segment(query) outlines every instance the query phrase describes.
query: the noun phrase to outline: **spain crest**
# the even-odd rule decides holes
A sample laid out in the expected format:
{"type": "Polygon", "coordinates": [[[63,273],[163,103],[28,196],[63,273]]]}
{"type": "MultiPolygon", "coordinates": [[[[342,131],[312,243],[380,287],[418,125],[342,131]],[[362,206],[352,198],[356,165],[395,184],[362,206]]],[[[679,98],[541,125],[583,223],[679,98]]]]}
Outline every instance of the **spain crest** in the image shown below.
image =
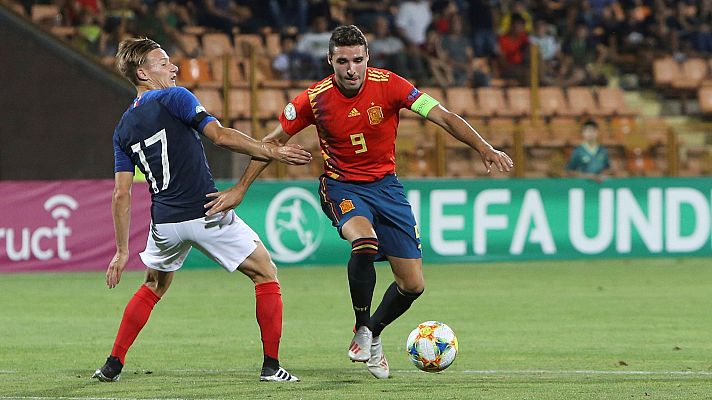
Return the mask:
{"type": "Polygon", "coordinates": [[[348,213],[348,212],[353,210],[355,207],[352,201],[348,199],[344,199],[339,205],[339,206],[341,210],[342,214],[348,213]]]}
{"type": "Polygon", "coordinates": [[[369,120],[370,125],[376,125],[382,122],[384,118],[383,112],[381,106],[374,106],[367,109],[368,116],[369,120]]]}

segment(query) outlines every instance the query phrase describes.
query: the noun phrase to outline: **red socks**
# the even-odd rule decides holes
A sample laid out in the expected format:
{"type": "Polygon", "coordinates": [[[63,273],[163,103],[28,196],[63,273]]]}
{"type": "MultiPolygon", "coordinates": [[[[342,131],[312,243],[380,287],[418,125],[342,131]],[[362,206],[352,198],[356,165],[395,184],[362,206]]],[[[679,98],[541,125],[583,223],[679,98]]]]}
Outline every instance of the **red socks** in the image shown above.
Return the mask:
{"type": "Polygon", "coordinates": [[[264,354],[269,357],[278,360],[279,345],[282,331],[282,325],[283,305],[279,283],[276,281],[255,285],[256,303],[256,316],[260,328],[264,354]]]}
{"type": "Polygon", "coordinates": [[[160,299],[156,294],[145,285],[142,285],[133,296],[126,306],[116,339],[112,350],[111,355],[117,357],[123,366],[126,353],[146,323],[154,306],[160,299]]]}

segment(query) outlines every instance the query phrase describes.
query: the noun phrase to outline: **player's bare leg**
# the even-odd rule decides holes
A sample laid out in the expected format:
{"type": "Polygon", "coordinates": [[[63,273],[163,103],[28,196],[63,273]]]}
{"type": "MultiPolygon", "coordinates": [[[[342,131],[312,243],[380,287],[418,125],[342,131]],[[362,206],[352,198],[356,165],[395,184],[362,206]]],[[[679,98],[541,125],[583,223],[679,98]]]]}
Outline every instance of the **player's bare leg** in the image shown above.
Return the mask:
{"type": "Polygon", "coordinates": [[[126,306],[112,351],[105,364],[101,368],[96,370],[92,377],[104,382],[113,382],[118,381],[125,361],[125,356],[128,350],[146,323],[154,306],[167,291],[171,284],[175,272],[166,272],[154,270],[149,268],[146,272],[145,282],[133,296],[126,306]]]}
{"type": "Polygon", "coordinates": [[[261,381],[284,382],[300,381],[298,377],[292,375],[280,366],[278,353],[282,330],[283,305],[279,283],[277,277],[277,270],[267,250],[261,242],[256,242],[257,248],[240,266],[238,270],[250,278],[255,283],[256,305],[256,312],[258,324],[260,329],[263,346],[264,359],[260,379],[261,381]]]}
{"type": "Polygon", "coordinates": [[[424,280],[422,270],[422,259],[407,259],[388,256],[395,280],[387,290],[380,305],[373,315],[370,324],[373,334],[373,340],[371,348],[371,356],[367,363],[368,371],[377,378],[384,379],[389,377],[389,367],[381,345],[380,334],[385,327],[405,312],[424,290],[424,280]]]}
{"type": "Polygon", "coordinates": [[[371,303],[376,282],[376,273],[374,265],[375,258],[378,251],[378,240],[373,227],[368,219],[362,216],[356,216],[346,221],[341,230],[342,236],[348,240],[352,246],[351,256],[347,268],[350,293],[355,316],[355,334],[349,346],[348,355],[353,362],[367,362],[371,357],[372,334],[369,327],[371,303]]]}

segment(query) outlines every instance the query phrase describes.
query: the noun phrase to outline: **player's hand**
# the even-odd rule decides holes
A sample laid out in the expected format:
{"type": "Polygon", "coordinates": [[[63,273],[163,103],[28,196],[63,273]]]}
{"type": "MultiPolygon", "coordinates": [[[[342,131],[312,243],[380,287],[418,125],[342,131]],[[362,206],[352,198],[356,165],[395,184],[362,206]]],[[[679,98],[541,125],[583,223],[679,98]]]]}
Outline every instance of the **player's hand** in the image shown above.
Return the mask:
{"type": "Polygon", "coordinates": [[[302,145],[294,144],[288,144],[281,146],[273,144],[270,150],[270,158],[286,164],[295,165],[302,165],[307,164],[311,161],[312,157],[311,153],[303,149],[302,145]]]}
{"type": "Polygon", "coordinates": [[[204,215],[209,216],[235,208],[242,202],[245,192],[236,187],[231,188],[223,191],[208,193],[206,197],[214,199],[203,206],[208,209],[204,215]]]}
{"type": "Polygon", "coordinates": [[[106,273],[106,280],[107,286],[111,289],[117,286],[120,281],[122,273],[128,261],[128,253],[118,252],[118,250],[110,263],[106,273]]]}
{"type": "Polygon", "coordinates": [[[493,165],[501,172],[510,172],[514,165],[512,160],[507,154],[503,152],[490,147],[481,153],[482,160],[488,173],[490,173],[493,165]]]}

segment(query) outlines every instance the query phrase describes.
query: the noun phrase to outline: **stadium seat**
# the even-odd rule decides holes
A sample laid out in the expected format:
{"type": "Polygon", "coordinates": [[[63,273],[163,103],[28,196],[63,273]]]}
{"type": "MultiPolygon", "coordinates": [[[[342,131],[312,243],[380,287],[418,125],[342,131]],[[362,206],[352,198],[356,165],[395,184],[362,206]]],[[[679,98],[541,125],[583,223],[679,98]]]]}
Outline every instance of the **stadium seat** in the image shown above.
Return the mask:
{"type": "Polygon", "coordinates": [[[250,54],[250,50],[253,49],[256,51],[256,55],[263,51],[264,46],[263,45],[261,36],[257,34],[239,34],[234,36],[235,48],[235,53],[239,56],[244,58],[248,58],[250,54]]]}
{"type": "Polygon", "coordinates": [[[664,118],[654,117],[646,117],[641,120],[640,125],[640,133],[645,135],[650,143],[651,146],[662,145],[666,145],[668,141],[668,132],[670,128],[667,122],[664,118]]]}
{"type": "Polygon", "coordinates": [[[515,131],[517,128],[515,121],[511,118],[491,118],[488,123],[488,124],[480,128],[475,128],[481,132],[484,138],[494,146],[499,148],[506,147],[511,147],[513,144],[515,131]]]}
{"type": "Polygon", "coordinates": [[[213,58],[220,57],[224,55],[234,55],[235,53],[230,39],[228,35],[224,33],[207,33],[202,36],[202,43],[203,53],[206,57],[213,58]]]}
{"type": "Polygon", "coordinates": [[[712,114],[712,86],[702,86],[698,91],[698,98],[700,110],[703,114],[712,114]]]}
{"type": "Polygon", "coordinates": [[[660,58],[653,61],[653,78],[656,86],[668,86],[672,84],[672,82],[680,76],[680,69],[678,64],[672,57],[667,57],[663,58],[660,58]]]}
{"type": "Polygon", "coordinates": [[[242,119],[238,120],[234,120],[232,124],[232,128],[237,130],[251,137],[256,138],[255,134],[253,134],[252,130],[251,121],[246,119],[242,119]]]}
{"type": "Polygon", "coordinates": [[[634,116],[637,115],[637,112],[628,108],[625,103],[622,89],[618,87],[603,87],[598,89],[598,101],[601,109],[605,115],[634,116]]]}
{"type": "Polygon", "coordinates": [[[202,54],[202,50],[200,42],[197,36],[193,34],[182,32],[184,33],[178,33],[177,41],[180,42],[180,46],[178,46],[178,52],[177,56],[190,58],[197,57],[202,54]]]}
{"type": "MultiPolygon", "coordinates": [[[[248,83],[243,70],[243,66],[239,59],[230,56],[227,62],[229,66],[228,75],[229,85],[232,87],[238,87],[243,88],[247,87],[248,83]]],[[[222,87],[224,83],[224,70],[225,60],[222,56],[211,60],[211,67],[213,83],[217,83],[218,86],[222,87]]]]}
{"type": "Polygon", "coordinates": [[[527,116],[531,114],[531,95],[529,87],[509,87],[507,91],[508,110],[515,116],[527,116]]]}
{"type": "Polygon", "coordinates": [[[494,87],[482,87],[475,90],[478,106],[475,110],[474,115],[484,117],[490,117],[507,114],[508,109],[502,89],[494,87]]]}
{"type": "Polygon", "coordinates": [[[602,115],[603,112],[596,102],[592,89],[588,87],[571,87],[566,90],[572,115],[579,116],[593,116],[602,115]]]}
{"type": "Polygon", "coordinates": [[[569,116],[574,114],[569,105],[567,101],[562,88],[557,86],[549,86],[547,87],[541,87],[538,89],[539,95],[539,102],[540,112],[542,116],[569,116]]]}
{"type": "Polygon", "coordinates": [[[681,66],[681,74],[671,82],[672,87],[676,89],[691,90],[698,88],[701,84],[708,74],[708,68],[706,60],[699,58],[690,58],[683,62],[681,66]]]}
{"type": "Polygon", "coordinates": [[[551,139],[547,125],[542,119],[534,119],[526,117],[528,118],[521,118],[519,122],[519,128],[522,133],[523,142],[525,146],[547,146],[552,145],[551,139]]]}
{"type": "Polygon", "coordinates": [[[229,90],[229,119],[246,119],[251,117],[251,103],[250,92],[248,89],[234,88],[229,90]]]}
{"type": "Polygon", "coordinates": [[[275,119],[279,117],[287,103],[284,91],[280,89],[263,89],[257,92],[257,110],[258,118],[263,119],[275,119]]]}
{"type": "Polygon", "coordinates": [[[609,138],[612,144],[623,145],[627,143],[627,137],[637,133],[637,126],[636,122],[633,118],[627,117],[613,117],[610,123],[610,131],[609,138]]]}
{"type": "Polygon", "coordinates": [[[447,89],[447,102],[444,103],[447,109],[464,117],[470,117],[474,116],[478,107],[476,103],[473,89],[466,87],[453,87],[447,89]]]}
{"type": "Polygon", "coordinates": [[[188,87],[192,87],[201,82],[208,82],[213,81],[212,77],[210,73],[210,68],[207,60],[200,58],[186,58],[178,62],[179,68],[179,79],[181,84],[188,87]]]}
{"type": "Polygon", "coordinates": [[[581,127],[574,117],[552,117],[549,123],[550,135],[550,144],[560,146],[567,145],[569,146],[578,145],[582,140],[580,133],[581,127]]]}
{"type": "Polygon", "coordinates": [[[34,23],[41,25],[46,24],[51,25],[55,24],[57,17],[61,18],[61,12],[59,8],[56,4],[33,4],[31,7],[31,18],[34,23]]]}
{"type": "Polygon", "coordinates": [[[281,45],[281,39],[279,33],[270,33],[265,36],[266,51],[270,57],[274,57],[282,52],[281,45]]]}
{"type": "Polygon", "coordinates": [[[213,88],[200,88],[200,87],[193,90],[194,95],[197,97],[201,104],[208,112],[216,117],[216,118],[221,119],[224,117],[223,112],[223,102],[222,97],[218,90],[213,88]]]}

